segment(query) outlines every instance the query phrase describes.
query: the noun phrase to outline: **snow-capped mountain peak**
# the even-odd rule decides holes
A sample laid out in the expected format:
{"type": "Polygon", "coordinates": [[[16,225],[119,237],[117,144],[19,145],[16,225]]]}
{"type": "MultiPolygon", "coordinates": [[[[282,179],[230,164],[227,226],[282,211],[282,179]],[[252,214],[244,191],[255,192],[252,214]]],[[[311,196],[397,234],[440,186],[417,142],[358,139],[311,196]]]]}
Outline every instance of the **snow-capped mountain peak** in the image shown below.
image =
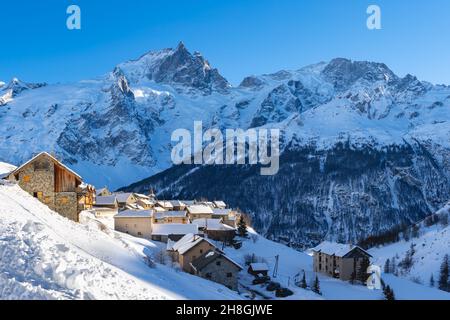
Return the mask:
{"type": "Polygon", "coordinates": [[[217,91],[225,94],[231,86],[225,78],[221,76],[218,70],[211,67],[208,61],[198,52],[190,53],[182,41],[175,49],[166,49],[159,51],[152,51],[135,60],[124,63],[118,66],[129,80],[133,84],[143,83],[151,81],[162,84],[173,85],[186,90],[197,90],[210,95],[212,91],[217,91]]]}

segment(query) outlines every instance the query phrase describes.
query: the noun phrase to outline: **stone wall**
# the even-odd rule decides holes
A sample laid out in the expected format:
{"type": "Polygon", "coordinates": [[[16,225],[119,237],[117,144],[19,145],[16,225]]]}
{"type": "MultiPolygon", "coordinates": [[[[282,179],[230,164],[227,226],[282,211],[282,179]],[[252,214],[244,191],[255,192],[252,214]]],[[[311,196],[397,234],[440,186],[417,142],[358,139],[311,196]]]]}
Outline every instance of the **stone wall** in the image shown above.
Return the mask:
{"type": "Polygon", "coordinates": [[[64,192],[60,193],[55,193],[55,206],[54,210],[63,216],[78,223],[78,212],[79,214],[78,205],[78,197],[76,192],[64,192]]]}
{"type": "Polygon", "coordinates": [[[223,257],[219,257],[210,263],[201,270],[198,274],[201,277],[224,285],[229,288],[233,290],[237,290],[238,286],[238,277],[239,269],[232,263],[223,257]],[[220,265],[217,265],[217,262],[220,262],[220,265]]]}

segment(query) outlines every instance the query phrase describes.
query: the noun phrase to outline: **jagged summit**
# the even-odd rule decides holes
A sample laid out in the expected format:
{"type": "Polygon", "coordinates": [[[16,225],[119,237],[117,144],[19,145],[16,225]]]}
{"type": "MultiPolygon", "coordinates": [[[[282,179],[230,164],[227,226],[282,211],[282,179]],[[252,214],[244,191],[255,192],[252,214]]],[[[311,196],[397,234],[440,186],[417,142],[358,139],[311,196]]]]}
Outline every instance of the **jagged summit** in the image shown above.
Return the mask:
{"type": "Polygon", "coordinates": [[[181,41],[175,49],[165,49],[158,51],[153,51],[146,54],[136,60],[123,63],[118,66],[123,72],[131,83],[138,83],[149,80],[158,83],[182,86],[189,90],[190,89],[198,90],[208,94],[215,90],[224,94],[230,86],[229,82],[221,75],[217,69],[211,67],[209,63],[199,52],[191,53],[181,41]]]}

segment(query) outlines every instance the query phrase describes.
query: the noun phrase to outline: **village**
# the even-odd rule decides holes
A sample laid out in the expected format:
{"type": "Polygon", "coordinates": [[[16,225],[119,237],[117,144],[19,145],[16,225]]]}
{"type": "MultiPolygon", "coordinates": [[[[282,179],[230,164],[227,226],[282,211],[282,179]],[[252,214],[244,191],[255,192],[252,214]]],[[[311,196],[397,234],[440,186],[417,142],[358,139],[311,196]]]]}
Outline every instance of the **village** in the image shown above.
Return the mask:
{"type": "MultiPolygon", "coordinates": [[[[276,292],[276,297],[288,297],[292,291],[271,280],[269,264],[253,255],[248,257],[245,262],[245,267],[236,262],[225,253],[225,248],[241,249],[242,239],[247,236],[245,215],[237,210],[228,207],[226,203],[220,199],[212,200],[159,199],[153,190],[148,190],[147,194],[120,192],[111,192],[106,186],[98,189],[83,182],[81,176],[66,166],[53,155],[46,152],[41,152],[11,172],[0,177],[16,184],[31,195],[64,217],[76,222],[80,222],[80,215],[87,213],[100,220],[110,221],[113,230],[135,237],[147,239],[163,244],[165,249],[165,253],[182,271],[223,285],[234,291],[238,291],[240,279],[245,272],[245,277],[250,277],[252,285],[264,286],[265,290],[276,292]]],[[[370,263],[371,255],[358,246],[325,242],[311,250],[314,272],[320,274],[345,281],[360,280],[363,284],[368,277],[366,270],[370,263]]],[[[304,271],[293,280],[297,286],[307,289],[304,271]]],[[[315,293],[320,294],[319,280],[316,275],[314,283],[309,286],[315,293]]]]}

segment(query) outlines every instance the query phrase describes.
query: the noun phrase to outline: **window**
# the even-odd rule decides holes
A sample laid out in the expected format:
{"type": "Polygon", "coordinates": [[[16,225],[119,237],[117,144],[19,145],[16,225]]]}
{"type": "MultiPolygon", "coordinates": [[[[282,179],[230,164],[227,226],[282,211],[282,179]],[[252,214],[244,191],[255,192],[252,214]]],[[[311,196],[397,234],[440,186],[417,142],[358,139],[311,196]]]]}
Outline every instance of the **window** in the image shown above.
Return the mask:
{"type": "Polygon", "coordinates": [[[210,273],[206,273],[205,277],[208,279],[210,279],[212,276],[212,274],[210,273]]]}
{"type": "Polygon", "coordinates": [[[221,265],[221,261],[216,261],[216,265],[219,266],[221,265]]]}
{"type": "Polygon", "coordinates": [[[203,250],[201,248],[200,250],[200,254],[203,254],[203,250]]]}
{"type": "Polygon", "coordinates": [[[140,232],[137,233],[139,234],[137,235],[142,236],[142,233],[140,232]]]}
{"type": "Polygon", "coordinates": [[[23,178],[23,182],[26,183],[30,182],[31,179],[29,175],[25,175],[23,178]]]}
{"type": "Polygon", "coordinates": [[[230,272],[226,274],[227,278],[232,278],[233,276],[234,275],[230,272]]]}

